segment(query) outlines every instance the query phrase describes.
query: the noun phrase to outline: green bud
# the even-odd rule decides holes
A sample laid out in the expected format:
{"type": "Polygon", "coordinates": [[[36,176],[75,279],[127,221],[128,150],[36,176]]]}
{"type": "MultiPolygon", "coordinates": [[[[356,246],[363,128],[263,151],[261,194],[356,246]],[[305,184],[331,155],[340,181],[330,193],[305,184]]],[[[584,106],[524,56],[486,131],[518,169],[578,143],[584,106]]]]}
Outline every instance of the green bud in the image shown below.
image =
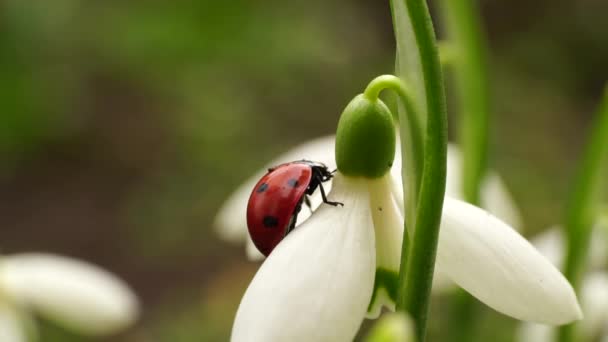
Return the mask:
{"type": "Polygon", "coordinates": [[[412,322],[406,314],[402,312],[393,313],[384,315],[373,327],[365,340],[367,342],[414,342],[414,338],[412,322]]]}
{"type": "Polygon", "coordinates": [[[342,174],[355,177],[359,176],[369,178],[379,178],[388,172],[392,166],[395,152],[396,136],[392,114],[386,105],[379,99],[371,100],[362,94],[355,97],[347,106],[341,116],[338,124],[336,140],[336,160],[338,169],[342,174]]]}

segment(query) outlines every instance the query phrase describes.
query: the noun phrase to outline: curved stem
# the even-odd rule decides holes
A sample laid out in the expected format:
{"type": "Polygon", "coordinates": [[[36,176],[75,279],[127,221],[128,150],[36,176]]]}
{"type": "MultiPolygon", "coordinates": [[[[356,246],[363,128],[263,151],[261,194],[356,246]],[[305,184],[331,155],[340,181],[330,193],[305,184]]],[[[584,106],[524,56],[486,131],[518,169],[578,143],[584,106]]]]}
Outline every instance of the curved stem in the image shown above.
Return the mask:
{"type": "MultiPolygon", "coordinates": [[[[424,89],[426,100],[426,137],[424,147],[424,163],[418,202],[416,208],[416,218],[411,247],[408,251],[407,265],[401,265],[400,274],[400,285],[398,293],[397,308],[408,311],[415,322],[417,340],[422,342],[425,338],[427,316],[436,255],[437,244],[445,190],[446,174],[447,134],[447,120],[443,79],[432,21],[425,0],[392,0],[393,16],[404,15],[396,11],[405,8],[410,20],[419,55],[419,60],[424,81],[424,89]]],[[[395,20],[395,26],[400,24],[395,20]]]]}
{"type": "Polygon", "coordinates": [[[402,139],[410,138],[411,146],[412,159],[414,162],[413,168],[414,172],[413,196],[410,200],[416,203],[419,191],[419,184],[421,183],[424,148],[421,123],[419,121],[419,111],[415,103],[411,90],[403,80],[393,75],[383,75],[377,77],[369,83],[364,92],[364,96],[373,101],[377,100],[379,95],[382,90],[387,89],[393,90],[398,95],[405,110],[399,112],[405,116],[401,118],[400,123],[409,128],[406,136],[401,135],[402,139]]]}
{"type": "MultiPolygon", "coordinates": [[[[566,232],[568,237],[566,258],[564,272],[569,281],[576,290],[580,287],[580,282],[585,269],[585,260],[587,256],[591,233],[595,217],[599,208],[598,200],[600,196],[608,160],[608,87],[606,87],[597,115],[591,126],[592,131],[584,152],[581,166],[576,177],[566,212],[565,223],[566,232]]],[[[575,332],[572,324],[559,328],[559,342],[571,342],[576,340],[575,332]]]]}

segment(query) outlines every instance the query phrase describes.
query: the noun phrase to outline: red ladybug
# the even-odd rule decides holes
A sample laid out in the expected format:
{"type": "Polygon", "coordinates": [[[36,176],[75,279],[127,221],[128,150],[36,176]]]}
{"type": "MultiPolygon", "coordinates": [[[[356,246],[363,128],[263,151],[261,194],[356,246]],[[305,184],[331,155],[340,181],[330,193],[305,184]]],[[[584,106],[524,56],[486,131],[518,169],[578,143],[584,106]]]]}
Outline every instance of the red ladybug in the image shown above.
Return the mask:
{"type": "Polygon", "coordinates": [[[308,204],[307,195],[311,195],[319,186],[324,203],[335,206],[343,203],[328,201],[322,183],[331,179],[333,175],[323,163],[301,160],[279,165],[269,169],[267,174],[262,177],[255,186],[250,196],[247,209],[247,222],[250,235],[255,245],[262,254],[267,257],[281,240],[294,229],[298,214],[304,201],[308,204]]]}

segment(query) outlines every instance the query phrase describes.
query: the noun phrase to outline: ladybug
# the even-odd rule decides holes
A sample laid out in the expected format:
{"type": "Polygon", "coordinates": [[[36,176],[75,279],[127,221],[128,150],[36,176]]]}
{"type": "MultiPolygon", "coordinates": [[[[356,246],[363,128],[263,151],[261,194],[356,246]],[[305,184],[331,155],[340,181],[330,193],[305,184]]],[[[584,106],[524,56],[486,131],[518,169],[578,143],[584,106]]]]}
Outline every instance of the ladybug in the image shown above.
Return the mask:
{"type": "Polygon", "coordinates": [[[249,198],[247,209],[247,222],[250,235],[255,245],[262,254],[268,256],[284,237],[294,229],[303,202],[310,206],[307,196],[313,194],[317,187],[320,189],[322,197],[324,203],[335,206],[344,204],[337,202],[328,201],[322,183],[326,182],[333,177],[333,173],[328,170],[327,166],[322,163],[305,160],[300,160],[279,165],[268,169],[268,173],[261,178],[255,186],[249,198]]]}

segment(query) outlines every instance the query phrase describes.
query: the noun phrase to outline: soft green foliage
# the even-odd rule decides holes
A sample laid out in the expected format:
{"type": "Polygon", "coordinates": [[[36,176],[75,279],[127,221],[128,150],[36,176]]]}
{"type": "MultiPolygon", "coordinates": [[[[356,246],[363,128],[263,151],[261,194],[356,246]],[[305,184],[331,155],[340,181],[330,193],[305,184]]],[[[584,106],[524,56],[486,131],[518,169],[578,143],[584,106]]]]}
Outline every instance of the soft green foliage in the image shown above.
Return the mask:
{"type": "Polygon", "coordinates": [[[372,101],[362,94],[355,97],[344,110],[339,121],[336,136],[336,160],[339,171],[346,175],[355,177],[378,178],[387,173],[392,166],[395,152],[396,137],[392,114],[386,105],[379,99],[372,101]]]}
{"type": "MultiPolygon", "coordinates": [[[[2,249],[4,253],[37,249],[71,255],[95,262],[127,279],[143,297],[146,315],[133,329],[104,341],[173,342],[227,341],[237,305],[258,264],[245,261],[242,248],[220,241],[212,228],[213,215],[234,188],[278,153],[308,139],[333,132],[341,108],[375,75],[394,72],[395,47],[386,1],[314,0],[304,2],[266,1],[94,1],[72,0],[34,1],[0,0],[0,166],[2,249]]],[[[484,1],[482,17],[489,34],[494,101],[490,160],[506,181],[524,213],[530,236],[562,215],[562,205],[593,108],[605,78],[608,56],[607,1],[520,2],[516,7],[504,1],[484,1]]],[[[487,309],[480,309],[479,341],[512,342],[513,321],[487,309]]],[[[428,341],[450,341],[445,297],[433,300],[430,324],[428,341]]],[[[91,341],[50,326],[41,328],[41,342],[91,341]]],[[[422,77],[411,79],[410,88],[424,92],[422,77]]]]}

